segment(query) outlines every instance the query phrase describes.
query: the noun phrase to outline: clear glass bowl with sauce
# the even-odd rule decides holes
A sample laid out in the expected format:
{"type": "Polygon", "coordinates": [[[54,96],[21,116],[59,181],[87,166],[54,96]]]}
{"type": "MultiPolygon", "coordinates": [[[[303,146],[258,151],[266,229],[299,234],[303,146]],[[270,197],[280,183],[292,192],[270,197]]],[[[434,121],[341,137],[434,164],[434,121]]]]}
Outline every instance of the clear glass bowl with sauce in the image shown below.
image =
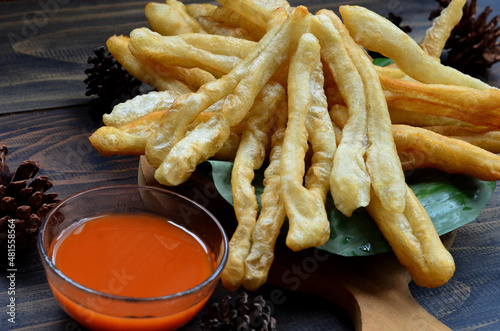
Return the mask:
{"type": "Polygon", "coordinates": [[[38,247],[49,285],[56,299],[67,314],[82,325],[90,329],[123,330],[174,330],[186,324],[199,312],[208,300],[220,278],[220,274],[226,263],[228,254],[228,239],[222,227],[215,217],[203,207],[190,199],[164,189],[133,185],[122,185],[96,188],[79,193],[63,201],[50,212],[44,220],[40,229],[38,247]],[[194,259],[200,252],[205,255],[194,259]],[[199,274],[197,280],[190,275],[199,274]]]}

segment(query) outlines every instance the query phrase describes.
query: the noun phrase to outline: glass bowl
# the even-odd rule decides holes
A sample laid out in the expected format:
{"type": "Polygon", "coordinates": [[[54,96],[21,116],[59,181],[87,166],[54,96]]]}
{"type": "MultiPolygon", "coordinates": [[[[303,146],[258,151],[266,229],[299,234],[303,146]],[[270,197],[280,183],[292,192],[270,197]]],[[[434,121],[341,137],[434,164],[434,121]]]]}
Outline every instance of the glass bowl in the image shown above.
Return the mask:
{"type": "MultiPolygon", "coordinates": [[[[164,189],[145,186],[129,185],[122,185],[95,188],[76,194],[58,204],[44,219],[39,232],[38,248],[51,290],[64,311],[71,317],[82,325],[91,329],[122,330],[174,330],[184,325],[198,314],[211,295],[220,278],[220,274],[226,263],[228,256],[228,242],[226,234],[217,219],[203,207],[190,199],[164,189]],[[195,236],[203,242],[211,256],[213,263],[213,272],[207,279],[192,288],[168,295],[148,297],[130,297],[107,293],[86,287],[71,279],[58,269],[52,259],[51,245],[70,227],[74,227],[83,220],[90,219],[109,214],[145,214],[145,213],[163,218],[178,225],[195,236]]],[[[126,282],[117,275],[116,284],[126,285],[126,282]]]]}

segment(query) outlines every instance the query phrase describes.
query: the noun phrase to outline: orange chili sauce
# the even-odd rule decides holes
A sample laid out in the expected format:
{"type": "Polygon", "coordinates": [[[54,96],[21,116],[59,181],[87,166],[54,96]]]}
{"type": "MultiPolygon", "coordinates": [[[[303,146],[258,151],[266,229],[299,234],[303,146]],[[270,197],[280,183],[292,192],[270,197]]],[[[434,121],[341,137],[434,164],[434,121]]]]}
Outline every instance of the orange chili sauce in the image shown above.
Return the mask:
{"type": "MultiPolygon", "coordinates": [[[[49,256],[57,268],[68,277],[78,283],[91,289],[118,296],[141,298],[149,298],[169,295],[190,289],[201,283],[211,275],[215,268],[215,263],[209,250],[201,240],[186,230],[162,218],[147,214],[108,214],[79,222],[63,231],[50,247],[49,256]]],[[[97,309],[94,313],[65,297],[51,284],[54,294],[68,314],[77,320],[83,316],[92,316],[85,321],[87,327],[94,329],[174,329],[183,325],[195,316],[205,303],[208,297],[192,307],[169,317],[128,318],[112,316],[100,313],[97,309]]]]}

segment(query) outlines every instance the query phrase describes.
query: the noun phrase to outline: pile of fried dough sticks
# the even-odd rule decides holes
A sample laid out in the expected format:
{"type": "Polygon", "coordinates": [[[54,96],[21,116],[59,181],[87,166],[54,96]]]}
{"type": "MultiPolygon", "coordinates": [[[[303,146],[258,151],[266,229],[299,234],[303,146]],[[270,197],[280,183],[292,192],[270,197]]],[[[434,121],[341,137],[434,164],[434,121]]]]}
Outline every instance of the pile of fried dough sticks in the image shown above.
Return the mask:
{"type": "Polygon", "coordinates": [[[233,291],[241,286],[253,291],[266,282],[274,254],[275,243],[285,218],[290,222],[285,243],[293,251],[320,246],[329,239],[331,229],[325,208],[325,199],[330,193],[337,209],[349,217],[356,209],[365,207],[416,284],[428,287],[440,286],[451,278],[455,270],[453,258],[443,245],[429,216],[405,181],[404,170],[431,167],[451,173],[462,173],[492,182],[500,179],[500,99],[500,91],[479,80],[440,63],[439,57],[452,29],[460,20],[465,0],[454,0],[434,21],[419,44],[388,20],[365,8],[357,6],[340,6],[341,19],[334,11],[323,9],[313,14],[304,6],[292,7],[284,0],[219,0],[219,4],[184,4],[175,0],[164,3],[149,3],[144,10],[149,26],[133,30],[129,36],[111,36],[107,42],[108,50],[132,75],[157,89],[120,104],[103,117],[104,125],[90,137],[91,144],[103,155],[144,155],[155,169],[155,180],[166,186],[177,185],[187,180],[198,164],[210,158],[234,161],[231,179],[234,207],[238,225],[230,241],[229,259],[221,277],[224,286],[233,291]],[[252,183],[255,170],[265,166],[264,190],[259,206],[252,183]],[[375,66],[365,49],[380,53],[395,63],[386,67],[375,66]]]}

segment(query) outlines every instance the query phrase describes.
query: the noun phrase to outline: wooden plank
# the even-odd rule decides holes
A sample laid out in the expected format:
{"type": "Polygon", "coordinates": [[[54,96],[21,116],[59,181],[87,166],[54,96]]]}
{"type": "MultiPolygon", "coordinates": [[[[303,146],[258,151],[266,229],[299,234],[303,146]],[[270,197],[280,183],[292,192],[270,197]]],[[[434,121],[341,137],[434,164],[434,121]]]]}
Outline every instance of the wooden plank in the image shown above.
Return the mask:
{"type": "Polygon", "coordinates": [[[90,100],[85,95],[84,70],[89,67],[87,60],[95,48],[105,44],[107,38],[115,34],[128,34],[133,28],[147,25],[144,13],[144,7],[147,1],[100,1],[95,3],[55,0],[53,1],[30,1],[0,2],[0,35],[5,36],[0,42],[0,93],[2,100],[0,104],[0,113],[7,113],[83,104],[90,100]]]}
{"type": "Polygon", "coordinates": [[[33,112],[28,116],[16,115],[0,116],[0,144],[6,144],[9,148],[7,159],[11,170],[15,170],[18,164],[28,158],[39,163],[41,167],[40,174],[48,175],[54,184],[53,191],[59,193],[61,199],[80,191],[102,185],[136,183],[138,158],[131,156],[104,158],[91,145],[87,138],[103,123],[91,116],[89,107],[82,106],[73,108],[33,112]]]}
{"type": "MultiPolygon", "coordinates": [[[[115,34],[128,35],[133,28],[148,26],[144,13],[144,6],[148,1],[123,0],[119,2],[105,1],[93,2],[78,2],[63,0],[51,1],[16,1],[0,2],[0,35],[7,37],[0,39],[0,94],[2,98],[0,102],[0,114],[77,105],[87,103],[89,98],[85,97],[84,70],[90,66],[86,62],[95,48],[105,44],[107,38],[115,34]]],[[[414,33],[421,33],[424,26],[428,26],[424,13],[436,7],[433,1],[428,0],[423,3],[400,2],[396,5],[387,5],[371,0],[351,2],[364,5],[386,16],[388,10],[405,15],[411,13],[421,13],[417,16],[412,16],[410,23],[418,26],[414,33]]],[[[304,4],[310,7],[310,11],[314,12],[322,8],[337,10],[339,5],[347,2],[314,0],[305,2],[301,1],[289,1],[293,6],[304,4]]],[[[183,3],[200,2],[209,2],[189,0],[183,3]]]]}

